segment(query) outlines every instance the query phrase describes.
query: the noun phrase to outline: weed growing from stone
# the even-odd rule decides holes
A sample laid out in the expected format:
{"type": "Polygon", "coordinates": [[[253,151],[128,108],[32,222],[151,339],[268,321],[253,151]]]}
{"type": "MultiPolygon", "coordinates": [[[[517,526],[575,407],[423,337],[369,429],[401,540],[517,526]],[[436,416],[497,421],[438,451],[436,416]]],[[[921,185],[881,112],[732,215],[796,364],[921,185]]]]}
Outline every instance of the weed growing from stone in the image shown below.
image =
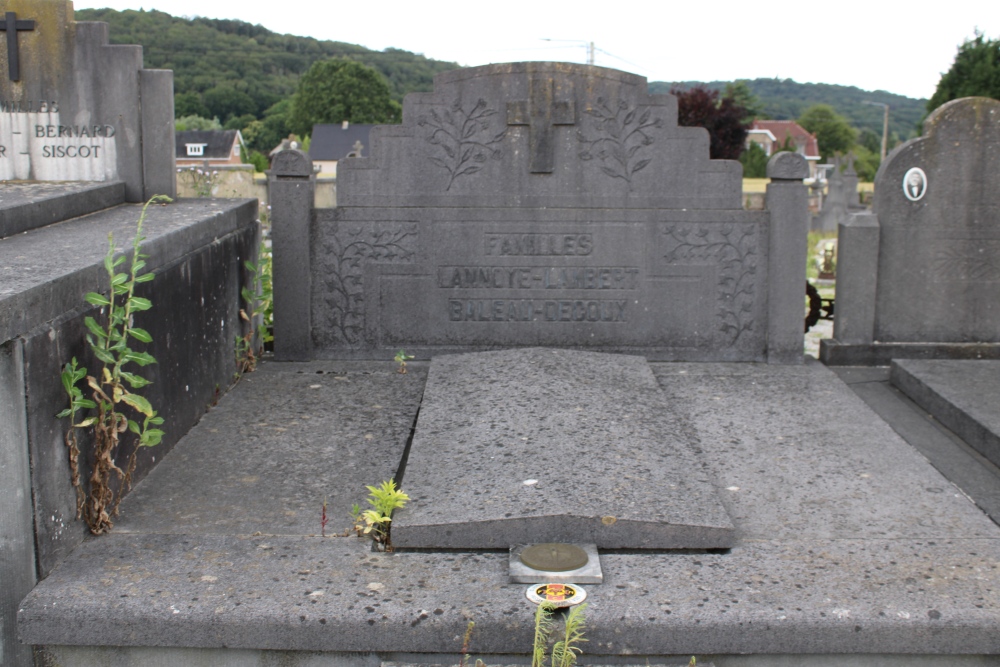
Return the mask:
{"type": "Polygon", "coordinates": [[[87,302],[102,309],[106,321],[101,325],[91,316],[84,318],[89,333],[85,337],[94,355],[103,365],[97,377],[87,374],[87,369],[79,366],[75,357],[65,366],[61,375],[63,386],[70,399],[70,407],[57,414],[58,418],[71,417],[71,426],[64,439],[69,451],[72,483],[77,493],[77,516],[84,519],[94,535],[110,532],[124,492],[130,487],[139,448],[158,445],[164,434],[157,426],[164,423],[147,399],[133,392],[152,383],[136,371],[125,370],[133,365],[143,367],[157,362],[148,352],[132,350],[131,346],[136,341],[147,344],[153,340],[148,332],[133,325],[133,313],[151,309],[151,301],[134,295],[136,285],[153,280],[155,274],[143,272],[147,255],[140,252],[143,222],[150,204],[171,202],[167,196],[155,196],[144,205],[138,221],[128,273],[118,270],[126,261],[125,255],[117,255],[113,238],[109,233],[109,248],[103,262],[109,279],[109,296],[94,292],[84,296],[87,302]],[[94,440],[93,472],[86,484],[81,483],[78,466],[80,453],[76,429],[92,428],[94,440]],[[126,432],[131,433],[134,446],[124,470],[114,462],[126,432]],[[87,398],[77,384],[85,378],[93,400],[87,398]],[[79,419],[78,412],[97,409],[97,414],[79,419]],[[112,484],[112,475],[118,479],[117,492],[112,484]]]}
{"type": "MultiPolygon", "coordinates": [[[[584,636],[586,603],[570,608],[566,615],[562,635],[553,645],[548,660],[548,667],[573,667],[582,651],[578,644],[588,641],[584,636]]],[[[536,608],[534,638],[532,656],[532,667],[546,667],[547,651],[554,631],[553,614],[556,608],[551,603],[543,602],[536,608]]]]}
{"type": "Polygon", "coordinates": [[[407,366],[406,361],[414,359],[414,355],[407,355],[404,350],[400,349],[396,354],[394,358],[394,361],[399,364],[398,373],[403,374],[407,373],[407,366]]]}
{"type": "Polygon", "coordinates": [[[235,381],[243,374],[255,370],[258,362],[263,353],[265,344],[273,341],[273,314],[272,263],[270,250],[262,242],[256,264],[247,259],[244,264],[253,277],[251,286],[241,288],[241,295],[246,306],[240,310],[240,318],[249,324],[248,331],[242,336],[237,336],[235,345],[237,369],[235,381]]]}
{"type": "Polygon", "coordinates": [[[365,487],[370,491],[367,501],[374,508],[362,511],[358,505],[352,506],[352,516],[355,523],[354,528],[358,535],[369,535],[374,541],[377,549],[381,551],[391,551],[390,532],[391,515],[394,509],[402,508],[409,499],[407,494],[396,488],[394,480],[383,481],[379,487],[369,486],[365,487]]]}

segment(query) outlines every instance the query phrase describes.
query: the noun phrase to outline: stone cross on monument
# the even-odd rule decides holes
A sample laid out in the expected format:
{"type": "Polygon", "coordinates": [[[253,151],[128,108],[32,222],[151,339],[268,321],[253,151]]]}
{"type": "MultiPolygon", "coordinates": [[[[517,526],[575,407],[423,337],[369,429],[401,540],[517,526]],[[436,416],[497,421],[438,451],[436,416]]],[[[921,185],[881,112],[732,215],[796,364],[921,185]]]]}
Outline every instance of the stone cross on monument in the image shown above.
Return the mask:
{"type": "Polygon", "coordinates": [[[20,81],[19,64],[18,31],[33,31],[35,28],[35,20],[18,20],[15,12],[6,12],[4,21],[0,23],[0,31],[5,31],[7,35],[7,46],[9,77],[11,81],[20,81]]]}
{"type": "Polygon", "coordinates": [[[529,100],[509,102],[507,108],[507,124],[512,126],[517,125],[529,125],[529,133],[530,173],[553,173],[555,147],[554,138],[554,125],[575,125],[575,107],[571,101],[555,101],[555,81],[550,77],[531,77],[529,85],[529,100]]]}

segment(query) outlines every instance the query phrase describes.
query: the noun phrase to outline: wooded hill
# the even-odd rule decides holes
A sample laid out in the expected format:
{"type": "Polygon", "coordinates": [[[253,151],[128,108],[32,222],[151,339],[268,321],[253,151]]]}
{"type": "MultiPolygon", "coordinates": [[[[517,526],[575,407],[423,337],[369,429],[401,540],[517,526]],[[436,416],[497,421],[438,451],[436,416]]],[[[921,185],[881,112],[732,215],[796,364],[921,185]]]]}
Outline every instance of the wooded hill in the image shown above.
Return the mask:
{"type": "Polygon", "coordinates": [[[237,20],[174,17],[164,12],[102,9],[81,9],[74,12],[77,21],[103,21],[110,24],[110,42],[117,44],[138,44],[144,46],[144,67],[174,70],[175,95],[194,92],[203,96],[210,91],[234,89],[249,96],[257,107],[249,113],[259,117],[270,106],[294,93],[299,78],[316,60],[341,57],[352,59],[377,69],[388,81],[394,96],[400,101],[407,92],[432,90],[433,75],[456,68],[458,64],[428,59],[421,55],[397,49],[376,51],[352,44],[275,33],[261,26],[237,20]]]}
{"type": "MultiPolygon", "coordinates": [[[[316,59],[345,57],[375,68],[385,76],[395,97],[399,102],[407,92],[431,91],[433,75],[459,66],[455,63],[434,60],[398,48],[376,51],[352,44],[275,33],[261,26],[237,20],[174,17],[164,12],[102,9],[77,9],[76,20],[109,22],[111,43],[143,45],[145,67],[173,69],[177,97],[194,92],[201,100],[241,108],[235,115],[251,114],[260,119],[268,108],[293,94],[299,78],[316,59]]],[[[859,129],[869,129],[882,136],[882,108],[863,104],[864,99],[890,104],[890,131],[902,140],[916,135],[916,126],[923,116],[926,102],[882,91],[868,92],[855,87],[824,84],[805,84],[786,79],[755,79],[746,82],[761,102],[765,114],[774,119],[796,119],[812,104],[829,104],[859,129]]],[[[668,93],[671,83],[651,82],[652,93],[668,93]]],[[[722,90],[726,82],[713,81],[704,85],[722,90]]],[[[680,82],[685,88],[697,82],[680,82]]]]}
{"type": "MultiPolygon", "coordinates": [[[[768,118],[776,120],[793,120],[799,118],[806,109],[817,104],[826,104],[831,106],[853,126],[860,130],[869,129],[881,138],[884,108],[865,104],[866,101],[888,104],[890,108],[889,127],[890,136],[894,133],[899,141],[918,136],[918,126],[926,113],[927,99],[915,99],[883,91],[865,91],[857,87],[828,84],[799,83],[789,79],[763,78],[745,81],[750,90],[761,101],[762,111],[768,118]]],[[[679,87],[686,88],[701,85],[711,89],[723,90],[728,82],[721,81],[703,82],[677,82],[679,87]]],[[[673,84],[662,82],[650,82],[649,86],[651,93],[667,93],[673,84]]]]}

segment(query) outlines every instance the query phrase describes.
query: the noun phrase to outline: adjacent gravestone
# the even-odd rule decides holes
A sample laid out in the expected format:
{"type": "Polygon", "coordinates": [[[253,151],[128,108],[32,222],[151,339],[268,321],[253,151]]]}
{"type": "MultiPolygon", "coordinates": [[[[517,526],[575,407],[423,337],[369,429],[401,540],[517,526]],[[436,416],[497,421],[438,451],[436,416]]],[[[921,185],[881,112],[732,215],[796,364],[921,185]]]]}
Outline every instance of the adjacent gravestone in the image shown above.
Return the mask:
{"type": "Polygon", "coordinates": [[[175,188],[173,145],[173,72],[143,69],[141,46],[109,46],[107,23],[74,22],[72,3],[65,0],[7,0],[0,29],[5,48],[0,48],[0,180],[65,181],[124,181],[127,201],[142,201],[155,194],[173,195],[175,188]]]}
{"type": "Polygon", "coordinates": [[[857,215],[840,228],[837,301],[834,339],[822,342],[821,359],[831,364],[886,363],[892,358],[919,357],[1000,357],[1000,189],[1000,101],[983,98],[966,98],[943,105],[925,121],[925,135],[894,150],[880,170],[875,187],[874,215],[857,215]]]}
{"type": "Polygon", "coordinates": [[[338,209],[316,210],[311,220],[290,213],[297,205],[273,199],[276,304],[285,299],[303,305],[296,319],[275,322],[289,332],[289,347],[276,335],[277,358],[390,358],[400,348],[423,359],[444,352],[537,345],[637,352],[659,359],[801,362],[802,290],[807,222],[804,159],[791,153],[776,156],[766,211],[743,211],[739,163],[709,159],[707,131],[677,126],[677,99],[668,95],[649,95],[643,78],[615,70],[558,63],[517,63],[460,70],[437,76],[434,92],[408,95],[402,125],[373,128],[370,155],[339,164],[338,209]],[[309,228],[309,265],[301,253],[282,258],[281,235],[309,228]],[[277,271],[280,263],[296,265],[296,279],[277,271]]]}

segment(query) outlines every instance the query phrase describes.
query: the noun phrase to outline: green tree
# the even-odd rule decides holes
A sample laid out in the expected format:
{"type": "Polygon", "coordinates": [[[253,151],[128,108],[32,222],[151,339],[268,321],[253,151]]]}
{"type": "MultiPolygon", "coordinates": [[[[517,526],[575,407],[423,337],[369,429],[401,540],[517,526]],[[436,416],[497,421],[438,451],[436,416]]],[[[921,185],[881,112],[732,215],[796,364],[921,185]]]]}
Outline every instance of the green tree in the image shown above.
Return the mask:
{"type": "Polygon", "coordinates": [[[927,104],[928,113],[950,100],[970,96],[981,96],[1000,99],[1000,39],[994,40],[985,39],[983,34],[977,30],[973,40],[966,40],[959,48],[954,62],[948,72],[941,77],[935,92],[927,104]]]}
{"type": "Polygon", "coordinates": [[[739,162],[743,165],[745,178],[766,178],[766,166],[769,159],[764,149],[758,144],[751,141],[748,148],[741,153],[739,157],[739,162]]]}
{"type": "Polygon", "coordinates": [[[820,104],[813,106],[806,110],[798,120],[799,124],[808,131],[816,135],[821,155],[824,161],[828,160],[836,153],[847,153],[855,144],[857,131],[829,105],[820,104]]]}
{"type": "Polygon", "coordinates": [[[204,104],[212,115],[221,119],[225,122],[234,117],[245,115],[251,115],[255,117],[258,111],[257,105],[249,95],[228,85],[218,85],[205,92],[202,97],[204,104]]]}
{"type": "Polygon", "coordinates": [[[292,131],[301,135],[311,134],[313,124],[321,123],[340,123],[345,120],[354,123],[398,123],[401,118],[401,105],[392,98],[389,87],[377,70],[359,63],[344,59],[329,59],[314,63],[300,79],[298,89],[294,97],[288,122],[292,131]]]}
{"type": "Polygon", "coordinates": [[[735,104],[743,108],[745,113],[743,120],[748,122],[757,119],[763,119],[767,118],[763,111],[763,105],[758,97],[753,93],[748,84],[747,80],[738,80],[726,84],[723,94],[723,98],[728,98],[735,104]]]}
{"type": "Polygon", "coordinates": [[[175,118],[190,116],[210,117],[210,112],[203,103],[199,94],[194,92],[184,92],[175,95],[175,118]]]}
{"type": "Polygon", "coordinates": [[[223,127],[219,122],[218,118],[214,118],[210,119],[195,115],[189,115],[175,119],[175,131],[198,130],[219,130],[223,127]]]}
{"type": "Polygon", "coordinates": [[[260,152],[266,155],[291,133],[288,124],[288,116],[290,112],[292,103],[291,99],[285,99],[273,105],[264,112],[264,119],[253,121],[242,129],[244,140],[249,148],[260,152]]]}
{"type": "Polygon", "coordinates": [[[866,182],[873,182],[881,161],[880,153],[881,149],[881,143],[874,151],[863,145],[856,145],[853,150],[855,158],[854,166],[859,179],[866,182]]]}

